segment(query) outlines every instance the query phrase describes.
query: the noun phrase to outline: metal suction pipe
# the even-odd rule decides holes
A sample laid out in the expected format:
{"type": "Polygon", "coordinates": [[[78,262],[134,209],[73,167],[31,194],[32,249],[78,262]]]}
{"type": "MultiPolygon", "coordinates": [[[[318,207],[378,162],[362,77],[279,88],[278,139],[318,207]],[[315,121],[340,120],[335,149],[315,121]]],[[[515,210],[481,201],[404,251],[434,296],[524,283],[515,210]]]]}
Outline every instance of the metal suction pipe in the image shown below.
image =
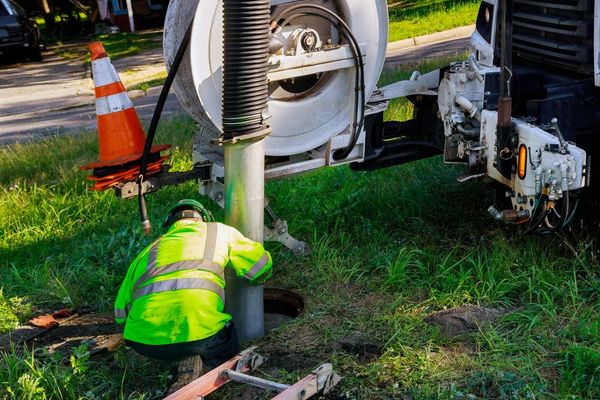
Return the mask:
{"type": "MultiPolygon", "coordinates": [[[[253,240],[262,242],[264,229],[264,177],[265,137],[271,132],[265,121],[268,97],[267,73],[268,69],[270,21],[270,0],[223,0],[224,20],[223,96],[222,100],[223,122],[223,141],[225,164],[225,215],[226,223],[237,228],[242,233],[253,240]]],[[[251,286],[244,278],[238,278],[230,268],[226,276],[226,310],[232,315],[241,340],[255,340],[264,336],[263,286],[251,286]]]]}

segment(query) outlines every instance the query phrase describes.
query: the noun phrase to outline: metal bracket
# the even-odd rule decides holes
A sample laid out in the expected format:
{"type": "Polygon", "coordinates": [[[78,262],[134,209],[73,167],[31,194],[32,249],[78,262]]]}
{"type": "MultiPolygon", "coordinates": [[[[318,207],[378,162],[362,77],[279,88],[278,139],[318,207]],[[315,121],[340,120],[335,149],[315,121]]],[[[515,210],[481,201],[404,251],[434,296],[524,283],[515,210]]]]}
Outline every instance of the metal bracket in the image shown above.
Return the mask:
{"type": "Polygon", "coordinates": [[[272,224],[272,228],[265,226],[264,235],[265,241],[272,241],[282,243],[287,248],[297,255],[302,256],[306,256],[310,255],[312,251],[310,247],[307,243],[296,239],[288,233],[287,221],[276,219],[272,224]]]}
{"type": "Polygon", "coordinates": [[[303,379],[275,397],[271,400],[304,400],[309,398],[318,394],[326,394],[341,381],[341,377],[335,373],[332,364],[327,363],[320,366],[303,379]]]}
{"type": "MultiPolygon", "coordinates": [[[[211,162],[201,162],[194,165],[193,170],[182,172],[167,172],[171,167],[167,165],[163,166],[163,170],[160,174],[150,177],[142,182],[142,186],[143,194],[156,192],[166,186],[177,185],[192,180],[198,180],[203,182],[210,181],[212,164],[211,162]]],[[[116,196],[122,199],[130,199],[138,196],[139,192],[139,184],[133,181],[120,183],[115,188],[116,196]]]]}
{"type": "Polygon", "coordinates": [[[272,241],[281,243],[297,255],[302,256],[306,256],[310,255],[312,251],[309,245],[305,242],[297,240],[289,234],[287,221],[280,219],[271,208],[268,203],[268,199],[265,199],[265,210],[268,216],[271,220],[271,227],[265,226],[264,229],[264,241],[272,241]]]}
{"type": "Polygon", "coordinates": [[[183,388],[165,398],[165,400],[194,400],[201,399],[219,389],[230,380],[226,377],[222,376],[223,371],[230,370],[238,371],[243,374],[251,372],[261,366],[265,359],[256,352],[256,347],[250,347],[220,366],[210,371],[183,388]]]}
{"type": "MultiPolygon", "coordinates": [[[[239,142],[246,141],[257,141],[262,139],[268,136],[272,131],[271,126],[266,126],[265,128],[258,131],[246,134],[235,136],[229,139],[222,135],[212,141],[212,144],[220,146],[227,144],[235,144],[239,142]]],[[[269,118],[263,115],[263,122],[269,118]]]]}

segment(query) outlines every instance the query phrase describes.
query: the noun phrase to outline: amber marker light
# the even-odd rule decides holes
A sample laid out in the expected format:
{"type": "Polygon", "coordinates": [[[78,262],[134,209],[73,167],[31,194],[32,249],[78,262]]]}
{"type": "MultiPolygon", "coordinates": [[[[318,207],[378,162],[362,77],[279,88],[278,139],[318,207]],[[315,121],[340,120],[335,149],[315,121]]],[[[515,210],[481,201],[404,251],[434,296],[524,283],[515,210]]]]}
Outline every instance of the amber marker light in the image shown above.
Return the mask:
{"type": "Polygon", "coordinates": [[[524,180],[526,176],[527,172],[527,148],[524,143],[519,147],[518,166],[518,175],[521,180],[524,180]]]}

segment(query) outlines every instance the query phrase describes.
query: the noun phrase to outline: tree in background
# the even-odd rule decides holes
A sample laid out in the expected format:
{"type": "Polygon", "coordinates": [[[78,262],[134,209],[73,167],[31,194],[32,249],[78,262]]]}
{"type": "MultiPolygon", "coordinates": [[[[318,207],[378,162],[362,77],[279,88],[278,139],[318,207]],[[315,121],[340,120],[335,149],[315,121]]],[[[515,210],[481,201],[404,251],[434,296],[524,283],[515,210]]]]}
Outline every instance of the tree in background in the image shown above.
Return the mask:
{"type": "Polygon", "coordinates": [[[33,15],[40,15],[45,21],[44,33],[58,37],[79,35],[92,28],[90,18],[97,13],[97,2],[94,0],[15,0],[24,8],[33,15]]]}

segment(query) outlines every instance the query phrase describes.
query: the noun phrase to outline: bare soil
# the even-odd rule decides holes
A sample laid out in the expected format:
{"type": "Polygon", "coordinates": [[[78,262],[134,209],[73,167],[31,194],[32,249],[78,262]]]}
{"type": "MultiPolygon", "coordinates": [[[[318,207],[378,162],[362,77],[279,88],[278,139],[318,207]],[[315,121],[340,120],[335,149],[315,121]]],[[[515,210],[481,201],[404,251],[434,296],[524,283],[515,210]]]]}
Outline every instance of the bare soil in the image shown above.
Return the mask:
{"type": "Polygon", "coordinates": [[[4,335],[0,336],[0,350],[8,351],[13,346],[18,346],[21,350],[24,346],[39,355],[58,352],[70,355],[74,349],[84,344],[88,346],[87,350],[93,355],[107,350],[111,351],[120,344],[121,334],[121,328],[115,323],[112,314],[85,314],[83,315],[76,315],[59,321],[60,325],[46,329],[26,325],[4,335]]]}
{"type": "Polygon", "coordinates": [[[30,346],[34,348],[43,348],[52,353],[58,351],[65,353],[69,353],[75,348],[83,344],[87,344],[90,349],[101,346],[111,339],[113,335],[119,335],[121,328],[114,321],[114,317],[109,314],[86,314],[68,321],[50,330],[46,333],[32,340],[30,346]]]}
{"type": "Polygon", "coordinates": [[[507,314],[508,310],[501,308],[493,308],[471,305],[467,305],[459,307],[433,313],[429,315],[425,318],[425,322],[430,325],[435,325],[439,327],[442,333],[447,336],[458,336],[469,333],[478,331],[482,327],[493,325],[502,317],[507,314]]]}

